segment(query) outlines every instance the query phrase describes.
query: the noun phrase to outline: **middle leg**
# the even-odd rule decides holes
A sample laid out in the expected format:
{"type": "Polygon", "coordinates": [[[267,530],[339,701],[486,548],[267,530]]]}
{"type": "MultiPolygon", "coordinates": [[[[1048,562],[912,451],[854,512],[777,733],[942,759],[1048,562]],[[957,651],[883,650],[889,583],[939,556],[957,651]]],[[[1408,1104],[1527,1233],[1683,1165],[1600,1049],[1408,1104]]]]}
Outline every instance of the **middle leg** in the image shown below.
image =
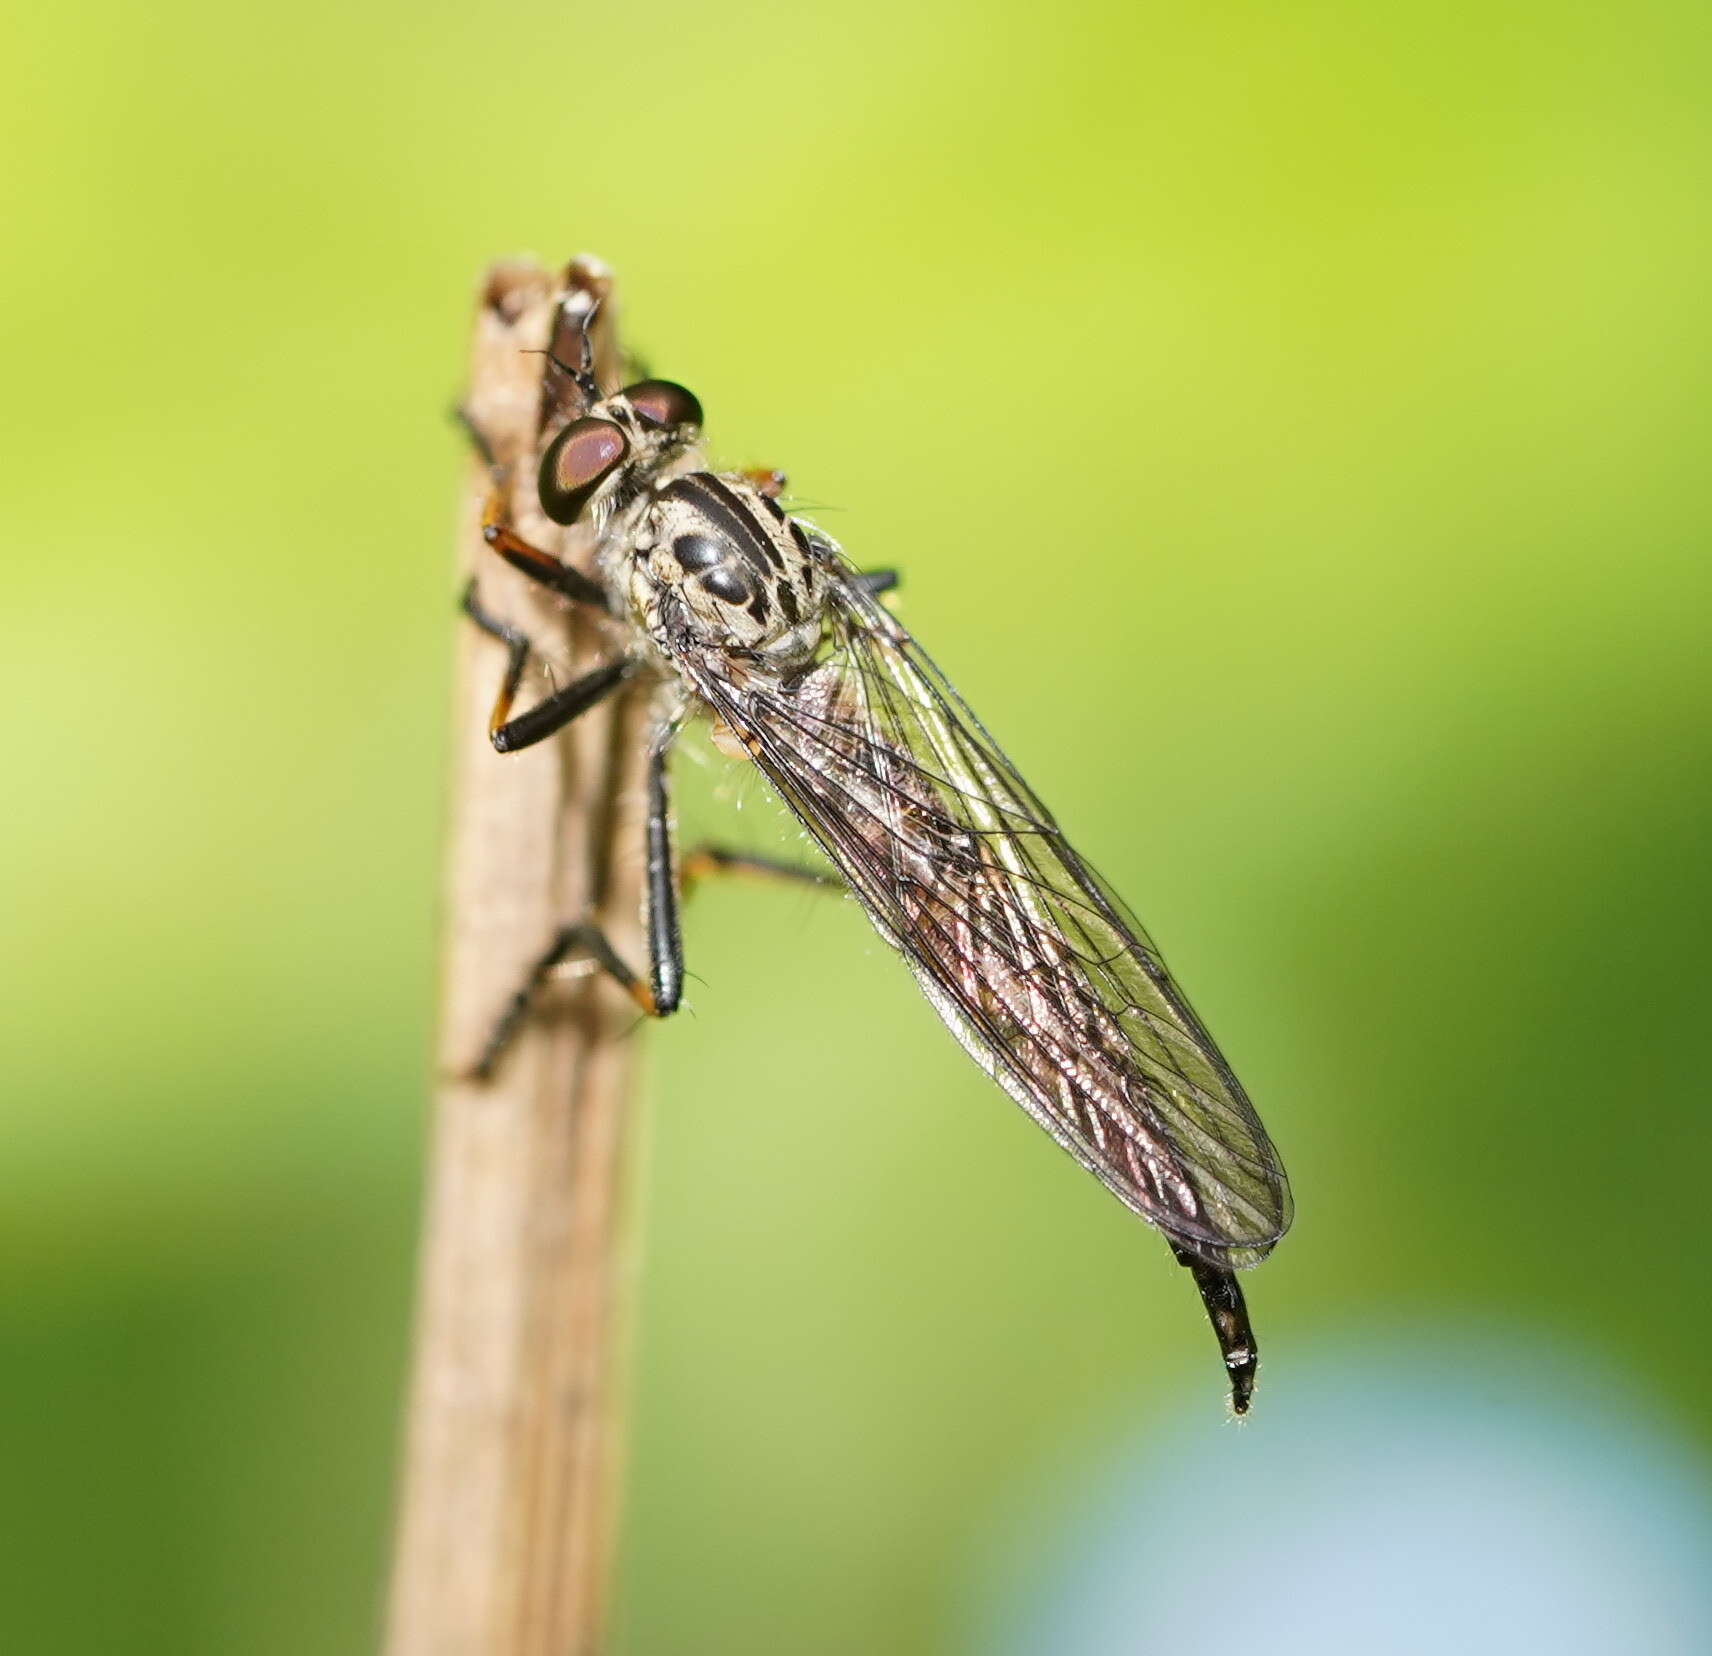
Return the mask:
{"type": "Polygon", "coordinates": [[[796,881],[834,890],[842,884],[834,874],[708,844],[696,845],[678,864],[672,827],[666,762],[673,731],[667,728],[654,737],[647,760],[644,887],[649,972],[645,979],[628,965],[596,923],[585,921],[560,928],[507,1003],[471,1072],[478,1079],[490,1078],[540,992],[559,967],[580,956],[617,983],[646,1016],[664,1018],[681,1007],[685,974],[680,903],[709,874],[735,872],[796,881]]]}

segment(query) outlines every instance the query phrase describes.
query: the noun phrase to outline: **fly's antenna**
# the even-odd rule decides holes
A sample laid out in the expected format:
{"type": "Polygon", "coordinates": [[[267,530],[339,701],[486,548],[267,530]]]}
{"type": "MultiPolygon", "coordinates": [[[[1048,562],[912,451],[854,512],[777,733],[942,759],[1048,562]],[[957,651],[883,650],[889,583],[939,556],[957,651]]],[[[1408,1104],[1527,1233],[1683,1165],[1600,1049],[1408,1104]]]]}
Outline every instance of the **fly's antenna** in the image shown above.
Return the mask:
{"type": "Polygon", "coordinates": [[[547,347],[542,352],[549,365],[543,380],[543,411],[576,417],[602,397],[594,371],[593,326],[606,298],[606,273],[589,268],[589,261],[574,261],[566,273],[567,288],[554,310],[553,323],[547,347]],[[568,380],[580,401],[574,405],[563,382],[568,380]]]}
{"type": "MultiPolygon", "coordinates": [[[[546,378],[550,382],[554,372],[569,380],[584,401],[585,406],[600,401],[600,390],[588,366],[586,341],[585,337],[585,359],[582,367],[574,367],[562,359],[551,349],[526,349],[520,354],[544,356],[550,366],[546,378]]],[[[551,383],[544,385],[544,394],[550,399],[562,403],[564,398],[556,395],[551,383]]]]}

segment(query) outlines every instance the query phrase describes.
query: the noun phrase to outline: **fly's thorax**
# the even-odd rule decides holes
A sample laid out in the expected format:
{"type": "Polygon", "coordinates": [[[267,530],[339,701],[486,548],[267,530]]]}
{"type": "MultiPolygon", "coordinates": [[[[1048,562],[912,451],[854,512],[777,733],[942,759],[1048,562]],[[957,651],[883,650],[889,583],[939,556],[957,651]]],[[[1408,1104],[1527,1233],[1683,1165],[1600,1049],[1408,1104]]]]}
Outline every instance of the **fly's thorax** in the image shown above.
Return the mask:
{"type": "Polygon", "coordinates": [[[670,655],[688,647],[740,653],[778,671],[800,667],[813,657],[821,640],[827,576],[801,528],[767,495],[741,474],[692,472],[664,485],[645,509],[631,544],[630,600],[640,623],[670,655]]]}

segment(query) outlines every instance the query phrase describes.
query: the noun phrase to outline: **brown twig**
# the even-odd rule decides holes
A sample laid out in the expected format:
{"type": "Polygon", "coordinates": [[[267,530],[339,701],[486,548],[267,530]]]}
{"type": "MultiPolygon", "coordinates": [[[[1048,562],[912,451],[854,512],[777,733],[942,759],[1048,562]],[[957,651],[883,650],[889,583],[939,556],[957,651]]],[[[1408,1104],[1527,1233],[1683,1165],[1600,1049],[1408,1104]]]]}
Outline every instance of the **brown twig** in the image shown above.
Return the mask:
{"type": "MultiPolygon", "coordinates": [[[[584,980],[528,1021],[491,1082],[467,1078],[496,1015],[559,920],[595,913],[622,949],[638,952],[639,859],[611,852],[637,839],[630,804],[639,794],[642,709],[634,698],[587,714],[556,740],[512,757],[492,753],[486,717],[504,660],[500,647],[468,625],[459,630],[440,1083],[432,1132],[407,1439],[385,1649],[387,1656],[588,1656],[599,1648],[616,1471],[614,1357],[620,1338],[619,1194],[634,1016],[603,982],[584,980]]],[[[573,307],[608,291],[607,275],[591,260],[577,260],[560,280],[531,265],[502,265],[489,272],[476,322],[466,413],[513,471],[515,524],[524,535],[574,561],[588,552],[539,515],[530,493],[543,416],[542,355],[565,294],[573,307]]],[[[484,604],[527,629],[551,654],[587,662],[599,644],[593,628],[484,551],[478,521],[488,474],[475,466],[460,541],[461,575],[478,574],[484,604]]],[[[616,384],[618,358],[610,299],[595,312],[595,370],[603,386],[616,384]]]]}

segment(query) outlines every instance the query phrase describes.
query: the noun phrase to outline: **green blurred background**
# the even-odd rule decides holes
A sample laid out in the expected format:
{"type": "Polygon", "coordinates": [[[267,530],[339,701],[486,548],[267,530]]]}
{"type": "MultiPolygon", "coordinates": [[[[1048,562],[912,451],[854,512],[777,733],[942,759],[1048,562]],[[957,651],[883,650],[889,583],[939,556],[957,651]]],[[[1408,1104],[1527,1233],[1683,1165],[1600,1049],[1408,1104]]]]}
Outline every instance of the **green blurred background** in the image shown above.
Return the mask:
{"type": "MultiPolygon", "coordinates": [[[[432,1008],[459,441],[450,426],[474,284],[491,256],[595,250],[618,269],[632,341],[702,396],[722,458],[780,465],[856,559],[905,569],[902,613],[1165,948],[1257,1098],[1295,1177],[1298,1229],[1248,1287],[1267,1357],[1253,1422],[1228,1426],[1214,1347],[1182,1272],[970,1067],[849,906],[752,888],[708,891],[689,916],[695,1014],[647,1034],[645,1249],[618,1629],[627,1653],[985,1651],[1004,1595],[1048,1595],[1088,1477],[1195,1429],[1231,1469],[1291,1441],[1292,1401],[1354,1374],[1411,1374],[1410,1351],[1496,1350],[1506,1442],[1585,1375],[1607,1388],[1544,1454],[1574,1458],[1603,1423],[1638,1433],[1706,1500],[1707,872],[1707,585],[1712,17],[1699,5],[862,5],[134,5],[12,7],[0,35],[7,453],[0,658],[8,717],[0,1226],[0,1641],[11,1652],[362,1652],[375,1642],[405,1358],[432,1008]]],[[[753,784],[706,782],[685,812],[703,827],[740,799],[750,844],[785,842],[753,784]]],[[[1270,1544],[1233,1493],[1200,1533],[1211,1557],[1270,1544]]],[[[1411,1413],[1379,1388],[1374,1441],[1408,1442],[1411,1413]]]]}

